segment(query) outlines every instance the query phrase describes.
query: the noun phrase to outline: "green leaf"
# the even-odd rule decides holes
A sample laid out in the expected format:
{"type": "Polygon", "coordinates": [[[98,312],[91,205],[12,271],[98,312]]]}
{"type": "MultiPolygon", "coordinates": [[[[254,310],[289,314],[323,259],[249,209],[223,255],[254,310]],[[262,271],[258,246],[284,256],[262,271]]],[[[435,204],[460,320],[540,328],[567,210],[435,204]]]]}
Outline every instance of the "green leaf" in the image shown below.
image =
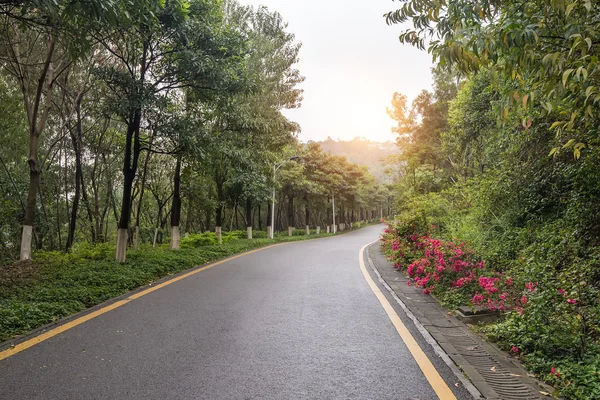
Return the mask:
{"type": "Polygon", "coordinates": [[[573,73],[574,69],[570,68],[571,69],[567,69],[563,74],[562,79],[563,86],[567,87],[566,86],[566,83],[570,75],[573,73]]]}
{"type": "Polygon", "coordinates": [[[563,145],[563,149],[571,147],[575,142],[575,139],[570,139],[567,143],[563,145]]]}
{"type": "Polygon", "coordinates": [[[553,129],[557,127],[562,124],[562,121],[555,121],[550,127],[550,129],[553,129]]]}

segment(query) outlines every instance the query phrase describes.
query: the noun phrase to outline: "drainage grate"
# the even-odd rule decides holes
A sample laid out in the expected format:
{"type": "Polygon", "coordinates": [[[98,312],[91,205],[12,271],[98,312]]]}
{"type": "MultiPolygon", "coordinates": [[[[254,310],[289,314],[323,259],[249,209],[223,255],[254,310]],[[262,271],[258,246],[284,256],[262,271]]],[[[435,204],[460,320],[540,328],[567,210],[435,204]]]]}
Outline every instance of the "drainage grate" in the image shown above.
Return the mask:
{"type": "Polygon", "coordinates": [[[521,382],[518,378],[514,376],[504,367],[500,363],[496,361],[486,352],[481,350],[477,350],[472,354],[463,354],[463,356],[468,363],[472,365],[475,369],[489,385],[498,394],[501,399],[512,400],[537,400],[542,398],[530,388],[521,382]]]}

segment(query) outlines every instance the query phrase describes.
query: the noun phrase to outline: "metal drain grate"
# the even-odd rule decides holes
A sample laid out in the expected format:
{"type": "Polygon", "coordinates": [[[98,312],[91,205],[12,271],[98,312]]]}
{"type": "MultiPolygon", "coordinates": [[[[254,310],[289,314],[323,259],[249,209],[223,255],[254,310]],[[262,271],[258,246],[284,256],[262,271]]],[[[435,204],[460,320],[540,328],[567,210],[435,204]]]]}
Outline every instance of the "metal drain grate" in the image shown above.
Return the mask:
{"type": "Polygon", "coordinates": [[[486,352],[477,351],[477,354],[469,355],[463,354],[463,356],[468,363],[472,365],[475,369],[492,388],[497,393],[501,399],[512,400],[537,400],[541,398],[530,388],[524,384],[516,377],[511,375],[509,371],[496,361],[486,352]]]}
{"type": "Polygon", "coordinates": [[[448,340],[461,354],[466,361],[474,367],[484,380],[488,383],[501,399],[512,400],[537,400],[542,398],[537,393],[520,381],[517,377],[512,375],[502,364],[497,361],[475,340],[469,335],[458,335],[456,331],[453,336],[446,334],[448,340]]]}

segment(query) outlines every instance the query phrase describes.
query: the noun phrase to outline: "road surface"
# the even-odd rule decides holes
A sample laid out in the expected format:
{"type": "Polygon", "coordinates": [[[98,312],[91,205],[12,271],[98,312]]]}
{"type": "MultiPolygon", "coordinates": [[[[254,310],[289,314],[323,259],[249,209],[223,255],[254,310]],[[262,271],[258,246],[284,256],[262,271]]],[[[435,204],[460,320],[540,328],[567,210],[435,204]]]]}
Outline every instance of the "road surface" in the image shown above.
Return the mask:
{"type": "MultiPolygon", "coordinates": [[[[0,361],[0,399],[329,399],[438,399],[430,378],[424,374],[365,277],[359,264],[359,251],[366,244],[377,239],[382,226],[373,226],[336,237],[279,245],[236,258],[189,276],[129,302],[0,361]]],[[[457,379],[416,334],[415,339],[458,398],[469,398],[453,386],[457,379]]]]}

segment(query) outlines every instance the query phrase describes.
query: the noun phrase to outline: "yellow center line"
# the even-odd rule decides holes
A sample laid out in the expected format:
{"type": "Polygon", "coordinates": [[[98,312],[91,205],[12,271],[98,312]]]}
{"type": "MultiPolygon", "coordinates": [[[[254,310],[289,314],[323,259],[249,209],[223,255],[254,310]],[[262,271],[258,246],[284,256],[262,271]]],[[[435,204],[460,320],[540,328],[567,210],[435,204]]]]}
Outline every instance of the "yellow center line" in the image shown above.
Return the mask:
{"type": "Polygon", "coordinates": [[[19,343],[12,347],[0,352],[0,361],[12,356],[44,341],[58,335],[83,323],[124,305],[132,301],[164,287],[191,276],[229,261],[271,248],[285,244],[301,243],[319,239],[336,238],[356,231],[349,231],[344,233],[328,237],[278,243],[253,250],[240,254],[232,256],[196,269],[135,293],[122,300],[120,300],[105,306],[60,325],[32,338],[19,343]]]}
{"type": "MultiPolygon", "coordinates": [[[[181,280],[229,261],[280,245],[286,243],[278,243],[233,256],[224,259],[193,270],[187,273],[178,276],[156,285],[133,294],[122,300],[117,301],[92,312],[88,313],[56,327],[32,338],[19,343],[12,347],[0,352],[0,361],[12,356],[44,341],[58,335],[83,323],[115,309],[143,296],[181,280]]],[[[287,242],[290,243],[298,243],[296,242],[287,242]]]]}
{"type": "Polygon", "coordinates": [[[361,247],[359,254],[359,263],[363,274],[367,282],[381,304],[398,333],[438,397],[443,400],[456,400],[455,396],[418,344],[404,324],[388,300],[371,277],[364,263],[364,251],[371,243],[361,247]]]}

